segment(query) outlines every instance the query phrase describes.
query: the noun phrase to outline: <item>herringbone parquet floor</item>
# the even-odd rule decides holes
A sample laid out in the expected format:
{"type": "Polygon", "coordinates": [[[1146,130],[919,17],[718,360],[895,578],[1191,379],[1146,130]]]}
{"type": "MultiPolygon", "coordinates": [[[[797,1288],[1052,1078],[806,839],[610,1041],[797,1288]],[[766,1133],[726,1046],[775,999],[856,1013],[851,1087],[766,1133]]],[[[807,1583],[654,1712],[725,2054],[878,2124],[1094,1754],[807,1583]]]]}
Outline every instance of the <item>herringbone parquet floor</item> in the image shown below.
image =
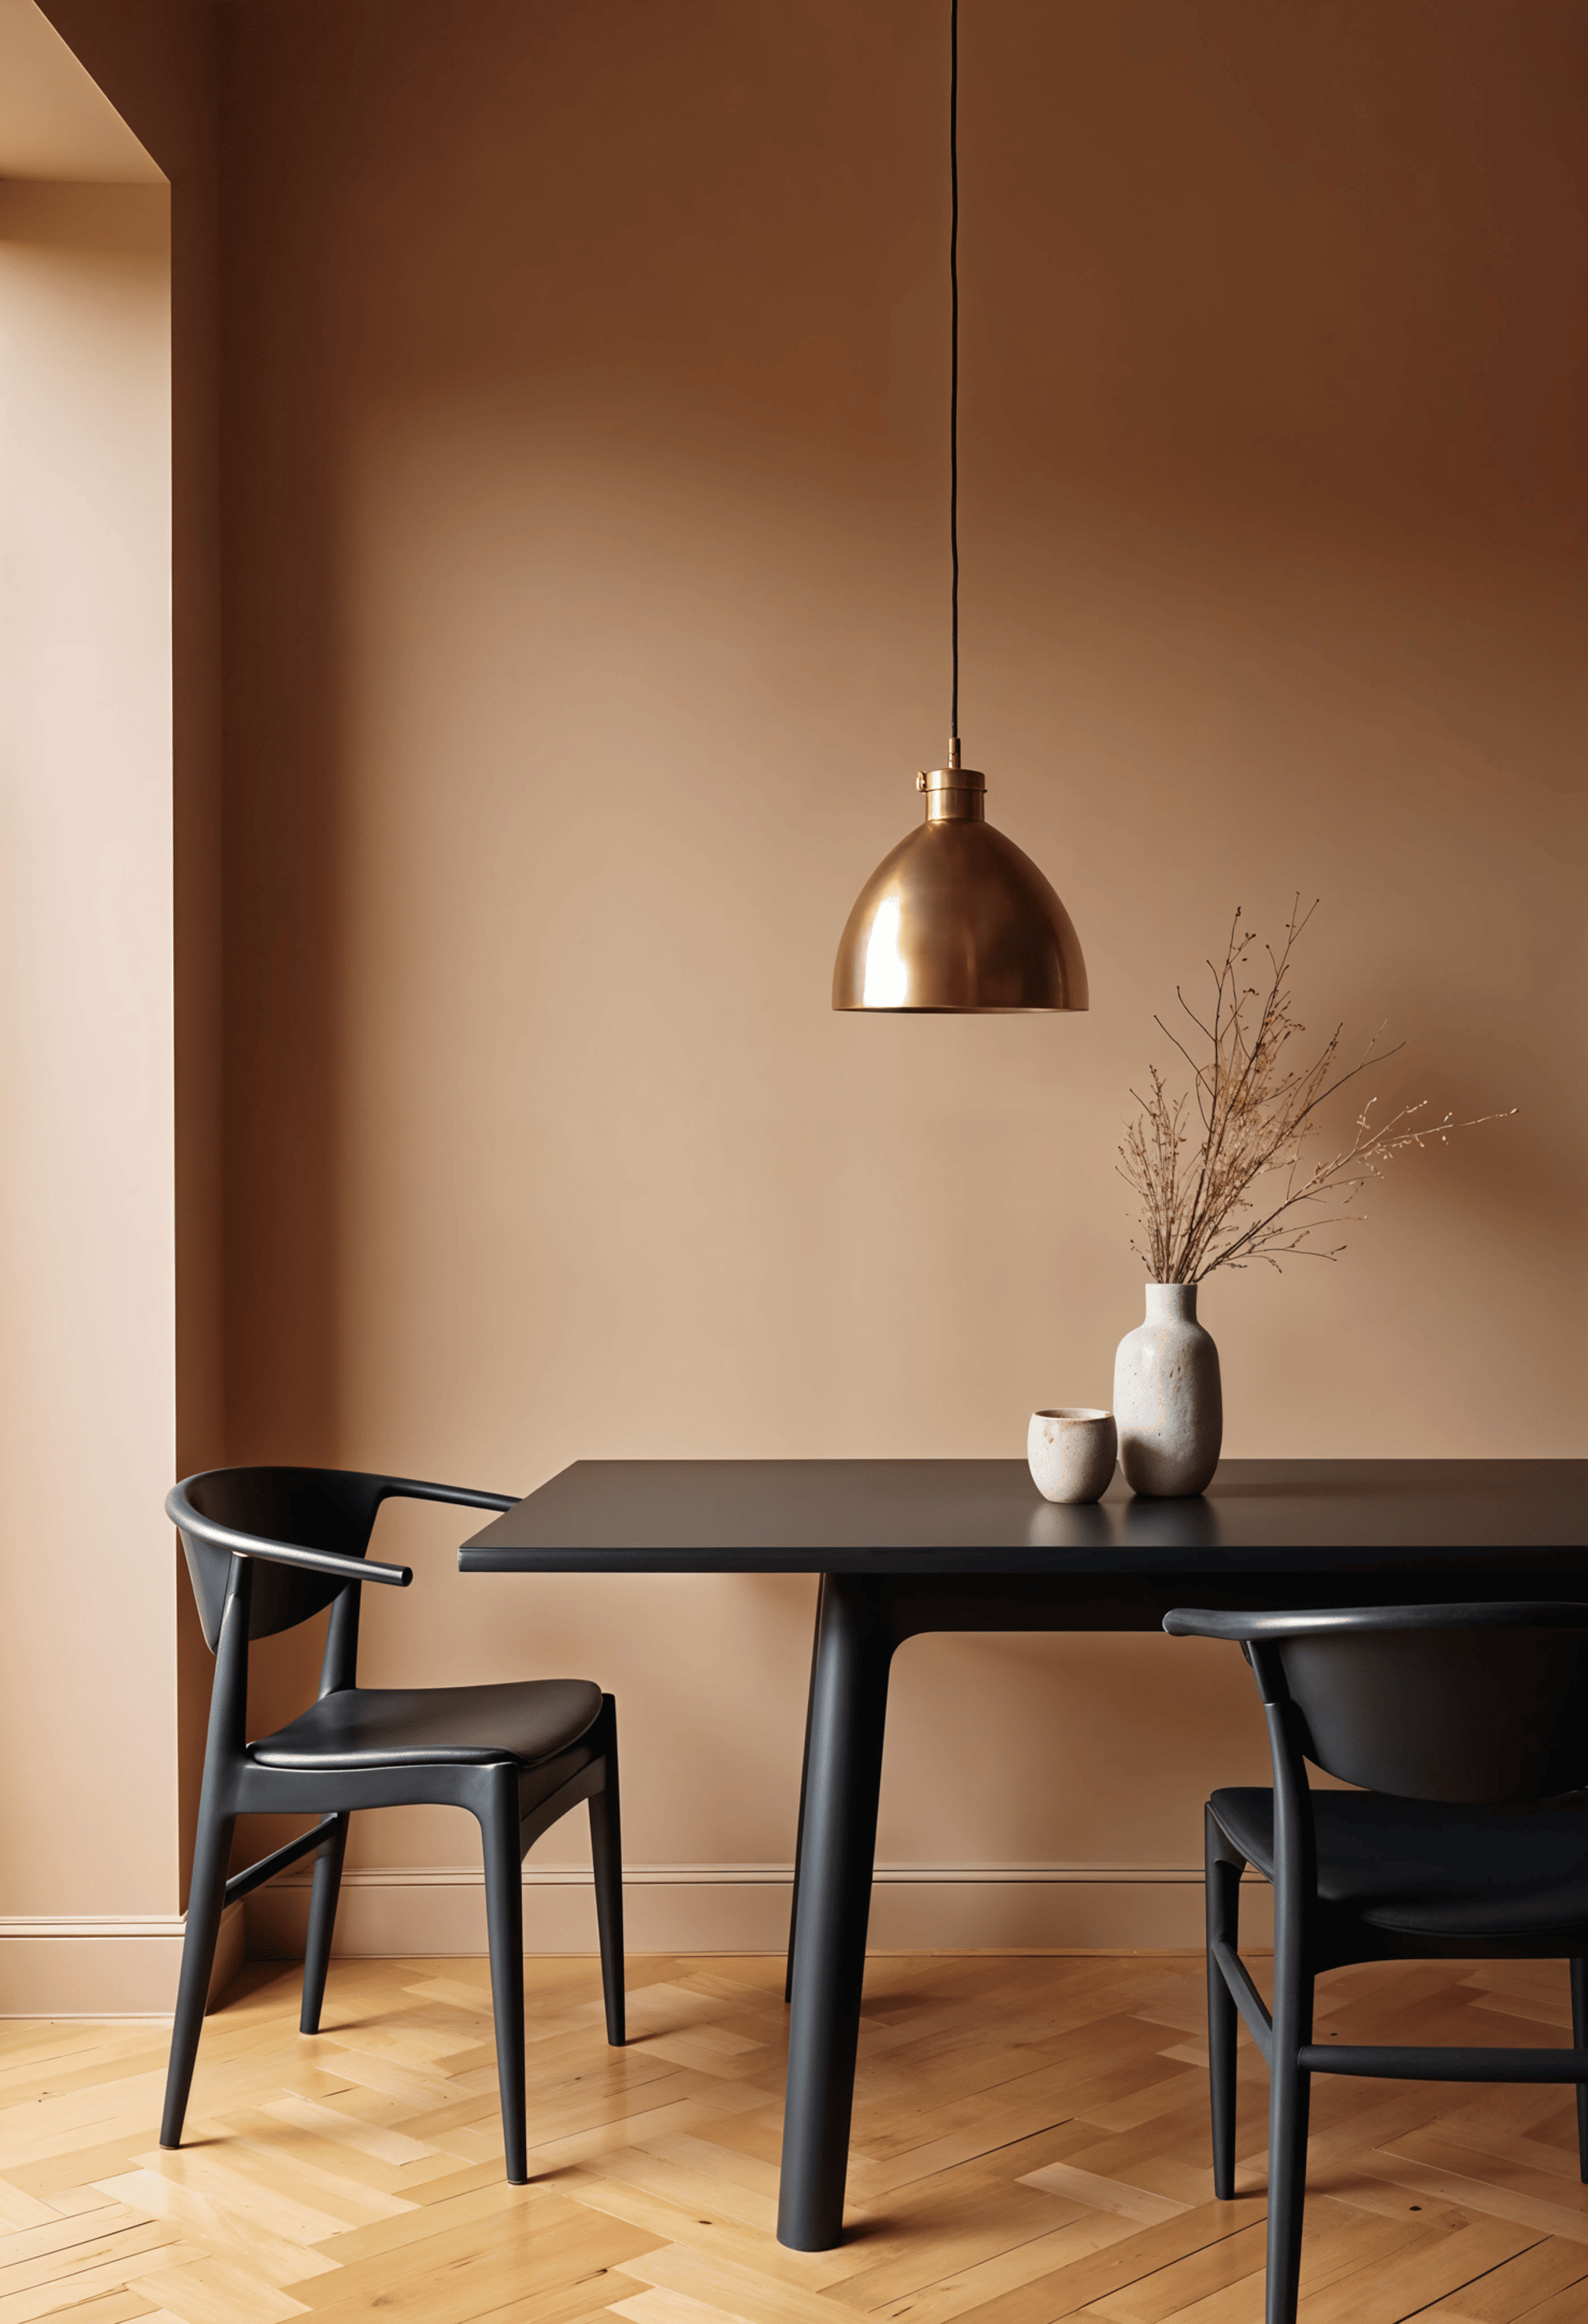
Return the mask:
{"type": "MultiPolygon", "coordinates": [[[[785,2024],[776,1960],[630,1959],[630,2048],[606,2050],[593,1962],[529,1961],[531,2186],[502,2181],[487,1976],[482,1961],[336,1962],[320,2038],[298,2036],[296,1974],[272,1964],[250,1967],[207,2024],[185,2150],[166,2155],[155,2144],[166,2034],[159,2025],[9,2024],[0,2031],[0,2324],[64,2316],[72,2324],[269,2324],[307,2313],[321,2324],[378,2317],[393,2324],[841,2324],[853,2313],[904,2324],[1048,2324],[1073,2316],[1121,2324],[1253,2324],[1262,2315],[1262,2069],[1245,2051],[1240,2196],[1214,2203],[1207,2159],[1201,1961],[1187,1957],[879,1956],[869,1964],[846,2243],[834,2253],[795,2255],[773,2239],[785,2024]]],[[[1588,2193],[1578,2181],[1571,2091],[1319,2080],[1315,2086],[1304,2324],[1588,2324],[1588,2193]]],[[[1448,1964],[1342,1971],[1325,1982],[1318,2039],[1471,2042],[1565,2039],[1565,1968],[1448,1964]]]]}

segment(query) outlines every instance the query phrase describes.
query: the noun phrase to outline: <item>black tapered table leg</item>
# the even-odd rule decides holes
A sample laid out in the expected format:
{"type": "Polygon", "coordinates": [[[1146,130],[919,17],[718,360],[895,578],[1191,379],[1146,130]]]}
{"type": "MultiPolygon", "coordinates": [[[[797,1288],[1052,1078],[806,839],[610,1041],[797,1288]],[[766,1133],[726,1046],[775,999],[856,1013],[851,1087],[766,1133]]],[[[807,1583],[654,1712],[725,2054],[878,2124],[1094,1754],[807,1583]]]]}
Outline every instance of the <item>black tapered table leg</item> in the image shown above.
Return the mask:
{"type": "Polygon", "coordinates": [[[785,2005],[793,2001],[794,1934],[798,1921],[801,1856],[803,1850],[810,1760],[811,1727],[816,1682],[817,1651],[820,1640],[822,1598],[825,1588],[825,1576],[819,1577],[803,1745],[785,1969],[785,2005]]]}
{"type": "Polygon", "coordinates": [[[831,2248],[840,2238],[886,1719],[888,1671],[893,1642],[886,1614],[886,1586],[867,1577],[828,1575],[822,1596],[812,1696],[777,2235],[784,2246],[806,2252],[831,2248]]]}

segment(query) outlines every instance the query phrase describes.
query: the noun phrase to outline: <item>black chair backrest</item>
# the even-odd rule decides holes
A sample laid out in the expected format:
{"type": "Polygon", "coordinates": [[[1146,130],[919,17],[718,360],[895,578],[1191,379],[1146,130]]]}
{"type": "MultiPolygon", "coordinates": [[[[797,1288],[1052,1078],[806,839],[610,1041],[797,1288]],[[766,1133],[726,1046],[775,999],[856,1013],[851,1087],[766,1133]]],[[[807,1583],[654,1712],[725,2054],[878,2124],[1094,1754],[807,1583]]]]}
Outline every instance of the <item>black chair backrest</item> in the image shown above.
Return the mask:
{"type": "Polygon", "coordinates": [[[1588,1785],[1588,1604],[1547,1603],[1381,1608],[1235,1614],[1180,1608],[1164,1618],[1169,1632],[1231,1639],[1244,1647],[1266,1702],[1287,1701],[1298,1746],[1317,1766],[1350,1784],[1411,1799],[1480,1804],[1515,1803],[1554,1798],[1588,1785]]]}
{"type": "MultiPolygon", "coordinates": [[[[180,1535],[206,1637],[212,1652],[217,1647],[232,1549],[220,1536],[227,1532],[268,1542],[363,1559],[379,1507],[397,1480],[363,1472],[263,1466],[218,1470],[193,1476],[169,1499],[168,1507],[180,1535]]],[[[346,1580],[260,1561],[255,1564],[250,1604],[249,1637],[256,1640],[296,1626],[319,1612],[347,1586],[346,1580]]]]}

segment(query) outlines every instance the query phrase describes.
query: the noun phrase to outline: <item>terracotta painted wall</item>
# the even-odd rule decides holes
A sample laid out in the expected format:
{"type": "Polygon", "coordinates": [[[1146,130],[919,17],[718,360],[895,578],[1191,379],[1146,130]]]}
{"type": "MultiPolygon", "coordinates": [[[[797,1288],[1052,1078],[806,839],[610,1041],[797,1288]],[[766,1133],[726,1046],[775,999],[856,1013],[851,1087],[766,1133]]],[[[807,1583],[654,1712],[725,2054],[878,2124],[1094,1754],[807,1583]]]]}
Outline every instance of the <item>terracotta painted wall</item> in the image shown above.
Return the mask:
{"type": "MultiPolygon", "coordinates": [[[[245,0],[230,13],[226,90],[228,1440],[234,1455],[371,1462],[525,1490],[577,1455],[1017,1453],[1034,1403],[1109,1400],[1113,1345],[1142,1309],[1115,1146],[1165,1010],[1243,902],[1272,932],[1296,890],[1324,899],[1297,975],[1310,1021],[1406,1037],[1381,1097],[1518,1117],[1394,1171],[1338,1267],[1219,1277],[1203,1305],[1223,1351],[1231,1454],[1553,1454],[1582,1450],[1582,387],[1580,7],[1401,0],[1368,9],[976,0],[962,27],[964,722],[995,819],[1050,871],[1082,933],[1095,1001],[1083,1019],[862,1020],[829,1012],[831,953],[858,884],[918,813],[912,780],[946,732],[944,26],[913,0],[680,0],[680,5],[245,0]]],[[[371,1593],[368,1671],[389,1680],[587,1670],[617,1689],[624,1714],[629,1854],[641,1865],[787,1862],[812,1587],[791,1581],[462,1581],[446,1518],[409,1522],[414,1593],[371,1593]]],[[[1260,1730],[1230,1661],[1162,1640],[931,1640],[898,1661],[880,1855],[903,1865],[1188,1866],[1206,1784],[1258,1771],[1260,1730]]],[[[1183,1894],[1119,1887],[1024,1901],[978,1889],[968,1926],[926,1892],[878,1929],[1135,1937],[1189,1923],[1183,1894]]],[[[461,1864],[474,1842],[454,1821],[372,1818],[353,1846],[363,1868],[461,1864]]],[[[713,1925],[774,1932],[781,1904],[734,1895],[713,1925]]],[[[285,1648],[266,1673],[262,1716],[300,1682],[285,1648]]]]}

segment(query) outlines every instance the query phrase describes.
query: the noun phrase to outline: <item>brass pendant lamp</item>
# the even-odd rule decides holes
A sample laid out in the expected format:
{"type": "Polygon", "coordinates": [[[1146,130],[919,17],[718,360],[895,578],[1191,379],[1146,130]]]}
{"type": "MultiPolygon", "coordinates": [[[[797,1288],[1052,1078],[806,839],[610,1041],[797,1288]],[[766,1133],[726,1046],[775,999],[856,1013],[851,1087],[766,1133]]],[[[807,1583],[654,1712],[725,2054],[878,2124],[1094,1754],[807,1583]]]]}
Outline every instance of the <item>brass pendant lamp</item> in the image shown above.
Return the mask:
{"type": "Polygon", "coordinates": [[[1089,1006],[1086,970],[1076,931],[1059,897],[1034,862],[985,820],[985,776],[962,766],[959,721],[958,398],[959,394],[958,175],[957,147],[958,0],[951,0],[950,96],[951,355],[950,411],[951,706],[948,765],[917,775],[916,789],[925,794],[925,822],[886,856],[862,889],[843,932],[835,964],[831,1004],[835,1010],[937,1012],[1084,1010],[1089,1006]]]}

